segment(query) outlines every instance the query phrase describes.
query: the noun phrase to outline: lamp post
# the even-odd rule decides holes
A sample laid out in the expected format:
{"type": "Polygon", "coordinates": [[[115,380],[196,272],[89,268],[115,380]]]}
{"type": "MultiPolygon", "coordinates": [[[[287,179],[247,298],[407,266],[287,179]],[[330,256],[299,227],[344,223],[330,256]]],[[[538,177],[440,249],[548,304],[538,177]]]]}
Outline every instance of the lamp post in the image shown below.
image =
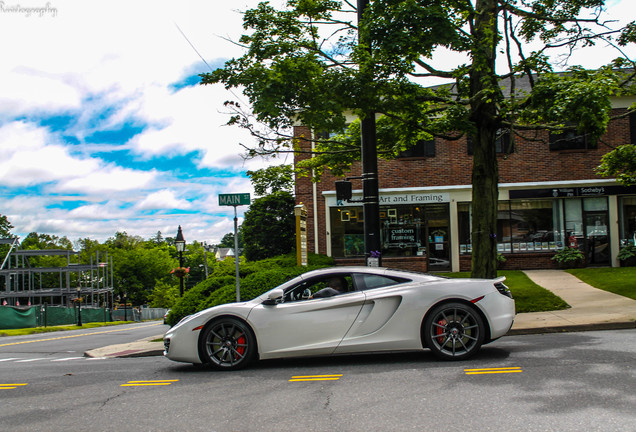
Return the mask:
{"type": "Polygon", "coordinates": [[[81,295],[81,286],[80,284],[77,288],[77,294],[78,314],[78,326],[83,326],[81,314],[81,300],[82,302],[81,295]]]}
{"type": "MultiPolygon", "coordinates": [[[[183,235],[181,226],[179,224],[178,230],[175,241],[175,245],[176,249],[179,254],[179,267],[183,269],[183,252],[185,249],[185,240],[183,235]]],[[[183,277],[180,277],[180,296],[183,297],[184,291],[184,286],[183,277]]]]}

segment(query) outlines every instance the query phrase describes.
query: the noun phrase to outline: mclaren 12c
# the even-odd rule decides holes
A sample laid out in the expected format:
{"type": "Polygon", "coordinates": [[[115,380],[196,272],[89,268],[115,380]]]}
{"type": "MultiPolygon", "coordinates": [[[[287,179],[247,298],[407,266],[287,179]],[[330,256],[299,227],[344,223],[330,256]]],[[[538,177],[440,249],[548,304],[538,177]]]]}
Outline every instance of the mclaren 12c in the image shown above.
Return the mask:
{"type": "Polygon", "coordinates": [[[204,364],[223,370],[241,369],[257,359],[265,359],[406,350],[410,351],[428,349],[436,356],[445,360],[463,360],[475,355],[481,346],[506,334],[512,326],[515,314],[515,303],[503,279],[458,279],[413,272],[369,267],[334,267],[307,272],[249,301],[216,306],[185,317],[164,335],[165,356],[174,361],[204,364]]]}

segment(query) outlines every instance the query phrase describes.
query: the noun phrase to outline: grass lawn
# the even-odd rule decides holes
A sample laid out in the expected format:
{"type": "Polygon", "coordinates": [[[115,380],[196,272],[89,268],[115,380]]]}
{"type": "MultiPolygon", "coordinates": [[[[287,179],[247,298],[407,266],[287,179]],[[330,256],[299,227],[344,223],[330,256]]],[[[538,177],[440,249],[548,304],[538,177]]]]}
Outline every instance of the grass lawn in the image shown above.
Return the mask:
{"type": "Polygon", "coordinates": [[[565,270],[583,281],[594,287],[636,300],[636,267],[619,267],[615,268],[588,268],[565,270]]]}
{"type": "MultiPolygon", "coordinates": [[[[515,300],[516,310],[517,313],[549,311],[566,309],[570,307],[564,300],[533,282],[522,271],[516,270],[510,270],[506,271],[499,271],[497,275],[506,277],[505,283],[510,289],[515,300]]],[[[470,277],[470,272],[461,272],[457,273],[444,273],[439,275],[451,277],[470,277]]]]}
{"type": "Polygon", "coordinates": [[[5,336],[17,336],[35,334],[51,332],[71,330],[87,329],[99,327],[117,325],[133,323],[135,321],[117,321],[115,322],[102,322],[84,323],[82,327],[75,325],[66,325],[30,328],[18,329],[6,329],[0,330],[0,337],[5,336]]]}

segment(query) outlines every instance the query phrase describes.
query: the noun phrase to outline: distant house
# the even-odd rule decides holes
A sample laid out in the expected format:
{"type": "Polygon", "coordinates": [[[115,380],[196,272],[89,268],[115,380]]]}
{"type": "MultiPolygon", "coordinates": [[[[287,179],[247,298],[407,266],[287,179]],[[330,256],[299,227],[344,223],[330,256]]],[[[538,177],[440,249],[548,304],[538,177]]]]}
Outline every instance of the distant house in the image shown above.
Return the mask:
{"type": "MultiPolygon", "coordinates": [[[[235,256],[234,249],[232,248],[215,248],[215,256],[217,261],[222,261],[226,258],[229,257],[233,257],[235,256]]],[[[242,249],[239,248],[239,256],[242,252],[242,249]]]]}

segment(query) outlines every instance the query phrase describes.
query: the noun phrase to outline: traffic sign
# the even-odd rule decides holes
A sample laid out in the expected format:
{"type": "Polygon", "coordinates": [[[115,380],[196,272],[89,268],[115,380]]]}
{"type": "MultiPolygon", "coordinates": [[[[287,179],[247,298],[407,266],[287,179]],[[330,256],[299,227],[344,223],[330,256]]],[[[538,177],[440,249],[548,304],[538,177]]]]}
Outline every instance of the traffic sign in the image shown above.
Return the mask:
{"type": "Polygon", "coordinates": [[[236,194],[219,194],[219,206],[233,206],[246,205],[250,205],[250,193],[238,193],[236,194]]]}

